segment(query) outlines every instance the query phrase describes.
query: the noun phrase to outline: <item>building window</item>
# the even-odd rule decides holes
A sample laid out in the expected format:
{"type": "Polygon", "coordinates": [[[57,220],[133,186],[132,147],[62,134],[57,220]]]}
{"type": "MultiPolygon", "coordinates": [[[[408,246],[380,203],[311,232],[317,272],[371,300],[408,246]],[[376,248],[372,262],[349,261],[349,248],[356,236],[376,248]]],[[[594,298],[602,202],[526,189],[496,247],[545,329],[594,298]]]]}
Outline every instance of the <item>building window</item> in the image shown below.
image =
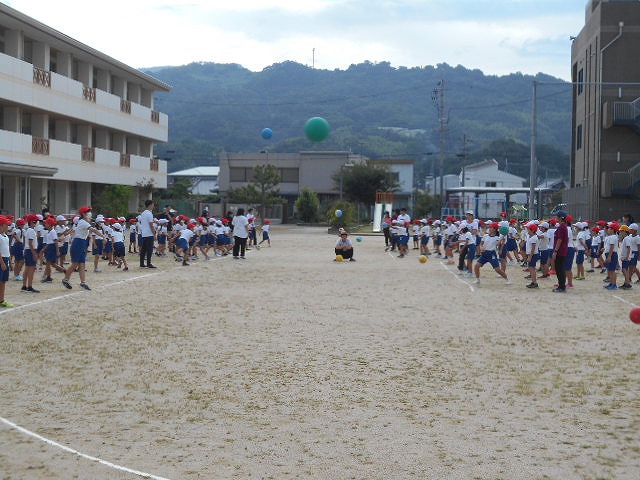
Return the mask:
{"type": "Polygon", "coordinates": [[[249,182],[253,180],[253,168],[236,167],[234,168],[230,168],[230,182],[249,182]]]}
{"type": "Polygon", "coordinates": [[[281,183],[299,183],[299,168],[281,168],[280,171],[281,183]]]}
{"type": "Polygon", "coordinates": [[[584,79],[584,73],[583,69],[578,70],[577,80],[577,84],[578,82],[577,89],[577,94],[580,95],[583,93],[584,87],[584,83],[583,85],[584,79]]]}
{"type": "Polygon", "coordinates": [[[576,150],[580,150],[582,147],[582,125],[578,125],[577,127],[576,134],[576,150]]]}
{"type": "Polygon", "coordinates": [[[489,182],[485,182],[485,187],[495,187],[497,186],[497,182],[493,181],[487,181],[489,182]]]}

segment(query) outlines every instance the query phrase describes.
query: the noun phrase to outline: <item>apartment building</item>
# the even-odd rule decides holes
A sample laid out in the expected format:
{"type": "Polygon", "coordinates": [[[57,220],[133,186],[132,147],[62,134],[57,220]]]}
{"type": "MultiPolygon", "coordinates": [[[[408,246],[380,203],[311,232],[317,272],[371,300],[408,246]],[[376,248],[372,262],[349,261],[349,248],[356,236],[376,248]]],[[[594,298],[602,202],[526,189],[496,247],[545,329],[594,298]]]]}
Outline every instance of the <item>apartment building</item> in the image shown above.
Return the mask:
{"type": "Polygon", "coordinates": [[[588,0],[585,12],[585,25],[572,43],[573,116],[572,127],[573,132],[571,162],[571,188],[565,192],[564,199],[574,218],[603,219],[619,218],[625,213],[630,212],[637,216],[640,212],[640,64],[637,59],[640,54],[640,2],[628,0],[588,0]]]}
{"type": "Polygon", "coordinates": [[[169,92],[169,86],[17,11],[0,2],[0,210],[20,215],[46,208],[59,213],[74,212],[79,206],[91,203],[91,195],[100,185],[117,184],[133,186],[129,205],[130,211],[136,211],[142,199],[139,186],[151,183],[158,188],[166,188],[167,169],[166,162],[153,157],[153,145],[168,139],[168,116],[153,109],[154,92],[169,92]]]}

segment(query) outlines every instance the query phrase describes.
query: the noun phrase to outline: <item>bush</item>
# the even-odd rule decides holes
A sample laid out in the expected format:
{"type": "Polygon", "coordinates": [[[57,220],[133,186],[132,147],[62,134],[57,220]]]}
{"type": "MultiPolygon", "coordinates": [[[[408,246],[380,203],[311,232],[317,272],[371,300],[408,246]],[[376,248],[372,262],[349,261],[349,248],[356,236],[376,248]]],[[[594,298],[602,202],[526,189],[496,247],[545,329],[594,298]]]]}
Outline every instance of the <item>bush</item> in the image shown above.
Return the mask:
{"type": "Polygon", "coordinates": [[[335,227],[345,227],[354,223],[356,216],[356,206],[352,203],[344,201],[338,201],[331,206],[326,212],[326,216],[328,223],[335,227]],[[338,218],[336,214],[337,209],[342,211],[342,215],[338,218]]]}
{"type": "Polygon", "coordinates": [[[300,192],[300,194],[295,203],[296,218],[306,223],[312,223],[317,221],[319,216],[320,204],[318,197],[315,191],[305,186],[300,192]]]}

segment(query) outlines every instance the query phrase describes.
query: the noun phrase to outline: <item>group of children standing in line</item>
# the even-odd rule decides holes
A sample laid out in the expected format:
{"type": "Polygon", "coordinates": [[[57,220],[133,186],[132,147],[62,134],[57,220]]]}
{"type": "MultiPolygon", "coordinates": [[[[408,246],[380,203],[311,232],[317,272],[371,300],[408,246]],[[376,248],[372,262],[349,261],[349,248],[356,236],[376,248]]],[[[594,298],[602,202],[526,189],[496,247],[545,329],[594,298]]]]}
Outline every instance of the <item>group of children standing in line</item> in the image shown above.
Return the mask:
{"type": "Polygon", "coordinates": [[[640,284],[640,272],[637,267],[640,238],[638,226],[630,215],[625,215],[622,222],[598,220],[593,226],[587,220],[574,223],[572,217],[564,211],[557,212],[556,216],[547,220],[518,221],[514,218],[509,219],[506,212],[501,212],[499,221],[480,221],[474,218],[474,211],[467,211],[463,221],[450,216],[442,220],[423,219],[411,221],[405,210],[396,212],[393,217],[386,211],[382,226],[385,237],[385,251],[398,251],[401,258],[406,255],[410,237],[413,237],[413,250],[419,250],[421,255],[432,255],[431,247],[437,257],[454,264],[454,253],[458,253],[458,269],[460,274],[475,279],[473,283],[480,284],[480,270],[487,262],[508,284],[512,283],[507,274],[507,265],[521,265],[529,282],[526,287],[530,289],[539,288],[538,279],[544,279],[556,274],[558,281],[552,291],[561,293],[574,287],[573,281],[586,280],[586,273],[595,273],[597,269],[608,276],[602,280],[606,290],[631,289],[634,275],[640,284]],[[619,271],[623,277],[623,283],[619,287],[617,281],[619,271]],[[573,272],[574,262],[577,268],[574,276],[573,272]]]}
{"type": "MultiPolygon", "coordinates": [[[[14,306],[5,299],[6,284],[13,274],[13,281],[22,282],[21,293],[40,293],[33,285],[36,271],[42,271],[41,283],[53,283],[52,271],[63,274],[62,284],[68,289],[73,289],[70,280],[73,274],[78,271],[81,289],[91,290],[86,281],[87,255],[93,255],[93,273],[101,273],[100,260],[106,261],[109,265],[127,272],[126,248],[125,244],[127,224],[129,228],[129,253],[137,253],[141,240],[138,225],[139,217],[128,220],[124,217],[108,218],[100,214],[93,218],[91,207],[85,206],[80,208],[77,215],[70,219],[62,215],[51,215],[29,214],[17,219],[10,215],[0,215],[0,307],[10,308],[14,306]]],[[[197,260],[199,251],[207,261],[211,251],[217,256],[227,256],[233,247],[233,227],[227,218],[208,218],[200,217],[193,219],[180,215],[170,220],[165,218],[154,219],[155,255],[166,256],[169,251],[176,253],[176,259],[182,260],[184,265],[188,265],[187,259],[197,260]]],[[[254,216],[249,214],[247,218],[248,249],[254,246],[258,249],[264,241],[270,246],[270,221],[266,220],[258,228],[254,216]],[[257,242],[257,228],[262,230],[262,240],[257,242]]]]}

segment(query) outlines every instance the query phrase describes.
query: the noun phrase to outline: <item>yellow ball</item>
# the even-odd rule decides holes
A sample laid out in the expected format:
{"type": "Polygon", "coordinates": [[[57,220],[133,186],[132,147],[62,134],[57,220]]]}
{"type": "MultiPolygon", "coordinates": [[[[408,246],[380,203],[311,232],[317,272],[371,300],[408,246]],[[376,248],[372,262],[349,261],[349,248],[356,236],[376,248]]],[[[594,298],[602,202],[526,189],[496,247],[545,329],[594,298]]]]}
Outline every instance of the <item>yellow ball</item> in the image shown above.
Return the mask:
{"type": "Polygon", "coordinates": [[[342,262],[343,260],[343,256],[341,255],[336,255],[336,261],[338,262],[342,262]]]}
{"type": "Polygon", "coordinates": [[[427,256],[423,255],[420,255],[419,258],[419,262],[422,263],[426,263],[427,261],[427,256]]]}

